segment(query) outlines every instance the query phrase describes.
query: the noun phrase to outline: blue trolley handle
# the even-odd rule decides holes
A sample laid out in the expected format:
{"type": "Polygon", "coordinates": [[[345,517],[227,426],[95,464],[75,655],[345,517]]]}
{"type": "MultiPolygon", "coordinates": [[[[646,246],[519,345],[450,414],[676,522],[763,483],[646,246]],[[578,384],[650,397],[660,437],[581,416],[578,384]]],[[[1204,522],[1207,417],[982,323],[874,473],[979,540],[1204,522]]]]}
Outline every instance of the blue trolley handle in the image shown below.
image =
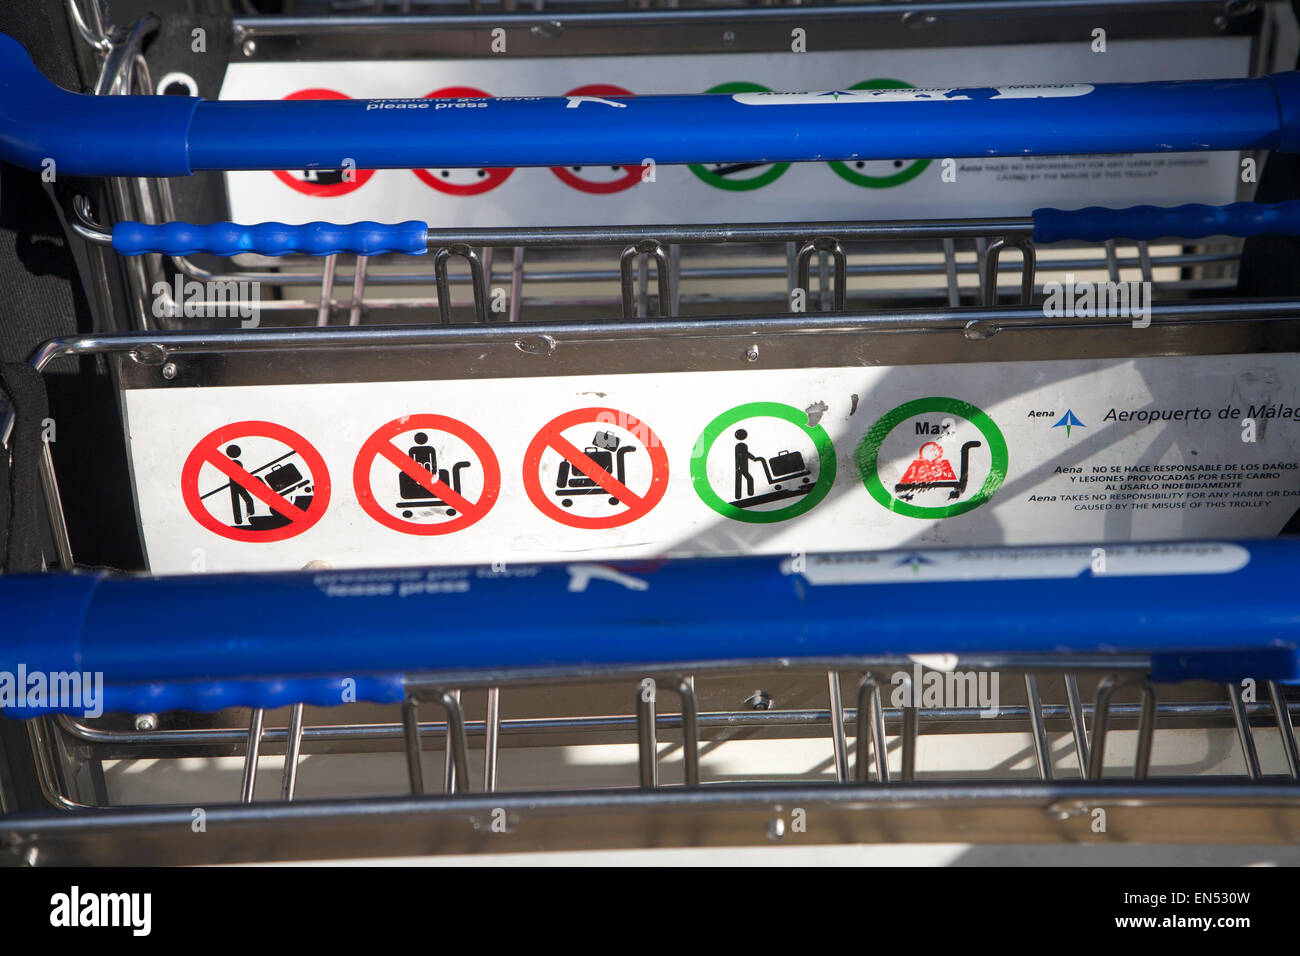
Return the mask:
{"type": "Polygon", "coordinates": [[[1090,574],[1091,547],[983,549],[927,553],[932,581],[895,573],[903,553],[808,558],[799,569],[782,557],[674,560],[655,565],[542,564],[521,575],[497,575],[485,568],[377,571],[130,577],[90,574],[0,575],[0,674],[99,674],[129,709],[156,700],[156,706],[262,706],[299,699],[330,700],[348,674],[368,699],[392,701],[411,683],[452,674],[492,677],[518,669],[590,670],[612,665],[656,671],[697,662],[900,658],[906,654],[1150,655],[1156,679],[1294,679],[1300,676],[1300,593],[1292,586],[1300,542],[1283,540],[1115,548],[1107,574],[1090,574]],[[139,627],[144,616],[173,622],[165,629],[139,627]],[[917,606],[927,608],[927,628],[916,628],[917,606]],[[969,579],[971,567],[987,569],[981,579],[969,579]]]}
{"type": "Polygon", "coordinates": [[[1191,204],[1174,207],[1139,206],[1122,209],[1091,207],[1074,210],[1038,209],[1033,212],[1033,237],[1036,242],[1047,243],[1065,240],[1098,242],[1113,239],[1146,240],[1173,238],[1193,239],[1219,235],[1245,238],[1261,235],[1300,235],[1300,201],[1293,200],[1272,204],[1243,202],[1222,206],[1191,204]]]}
{"type": "Polygon", "coordinates": [[[58,174],[93,176],[176,176],[203,170],[446,168],[518,166],[617,165],[855,160],[1257,149],[1300,150],[1300,74],[1292,72],[1251,79],[937,90],[865,90],[824,93],[750,93],[606,99],[594,96],[381,100],[215,101],[168,96],[87,96],[60,89],[43,76],[18,41],[0,33],[0,158],[33,170],[55,165],[58,174]]]}

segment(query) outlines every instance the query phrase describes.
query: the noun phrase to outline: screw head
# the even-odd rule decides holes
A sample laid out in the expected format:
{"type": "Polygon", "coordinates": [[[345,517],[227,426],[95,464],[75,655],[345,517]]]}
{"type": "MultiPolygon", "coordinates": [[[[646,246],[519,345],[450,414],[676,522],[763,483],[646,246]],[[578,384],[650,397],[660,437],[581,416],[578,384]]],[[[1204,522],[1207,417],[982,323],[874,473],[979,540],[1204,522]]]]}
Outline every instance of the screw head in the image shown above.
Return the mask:
{"type": "Polygon", "coordinates": [[[759,689],[743,702],[752,710],[770,710],[774,708],[774,700],[767,692],[759,689]]]}
{"type": "Polygon", "coordinates": [[[751,362],[757,361],[759,354],[759,348],[755,345],[750,345],[746,351],[745,355],[747,360],[751,362]]]}
{"type": "Polygon", "coordinates": [[[157,714],[144,714],[136,715],[134,719],[134,726],[137,731],[152,731],[157,729],[158,723],[157,714]]]}
{"type": "Polygon", "coordinates": [[[162,367],[161,371],[163,378],[170,381],[175,379],[178,373],[177,365],[173,362],[167,362],[162,367]]]}
{"type": "Polygon", "coordinates": [[[245,39],[241,47],[242,51],[245,56],[251,56],[255,53],[257,48],[254,39],[245,39]]]}

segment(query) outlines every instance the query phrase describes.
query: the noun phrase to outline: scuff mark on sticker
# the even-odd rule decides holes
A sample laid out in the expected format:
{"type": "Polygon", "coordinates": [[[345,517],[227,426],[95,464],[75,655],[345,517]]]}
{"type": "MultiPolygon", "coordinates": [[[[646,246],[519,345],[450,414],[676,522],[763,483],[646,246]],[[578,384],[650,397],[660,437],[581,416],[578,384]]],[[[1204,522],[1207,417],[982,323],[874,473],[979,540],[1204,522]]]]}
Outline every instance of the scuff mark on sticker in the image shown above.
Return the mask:
{"type": "Polygon", "coordinates": [[[828,409],[827,404],[818,400],[806,407],[805,411],[808,417],[808,427],[814,427],[818,425],[822,417],[828,409]]]}
{"type": "Polygon", "coordinates": [[[581,396],[586,395],[593,396],[601,398],[606,398],[607,393],[599,391],[588,391],[584,392],[578,392],[577,394],[581,396]]]}
{"type": "Polygon", "coordinates": [[[855,393],[851,395],[851,403],[849,415],[851,417],[857,410],[859,402],[859,396],[855,393]]]}

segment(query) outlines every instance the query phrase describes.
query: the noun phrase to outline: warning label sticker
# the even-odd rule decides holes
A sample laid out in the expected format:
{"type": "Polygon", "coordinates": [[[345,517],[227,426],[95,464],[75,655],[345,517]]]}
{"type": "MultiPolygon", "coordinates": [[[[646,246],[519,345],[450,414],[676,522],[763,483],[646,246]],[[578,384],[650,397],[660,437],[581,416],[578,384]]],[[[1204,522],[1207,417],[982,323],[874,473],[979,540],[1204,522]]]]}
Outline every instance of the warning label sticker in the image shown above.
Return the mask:
{"type": "Polygon", "coordinates": [[[500,471],[495,454],[481,435],[462,422],[442,415],[419,414],[401,417],[381,427],[362,445],[353,470],[355,494],[364,511],[383,526],[408,534],[429,535],[445,534],[460,530],[480,520],[494,504],[500,491],[500,471]]]}
{"type": "MultiPolygon", "coordinates": [[[[235,171],[225,174],[232,218],[239,222],[400,221],[414,218],[471,227],[837,220],[850,205],[872,219],[1014,216],[1076,196],[1104,206],[1234,202],[1240,182],[1240,155],[1231,153],[956,158],[956,166],[905,157],[793,163],[741,161],[670,165],[650,146],[629,165],[444,169],[235,171]]],[[[780,112],[785,104],[824,104],[828,110],[871,111],[875,104],[1052,98],[1087,102],[1093,87],[1078,80],[1101,77],[1115,83],[1249,76],[1252,59],[1251,35],[1213,37],[1112,39],[1103,58],[1087,42],[1031,43],[862,51],[810,49],[800,54],[752,52],[674,54],[669,70],[662,55],[499,57],[275,62],[258,58],[228,66],[220,94],[222,100],[301,98],[357,99],[372,109],[450,111],[495,125],[486,95],[494,98],[568,97],[563,110],[617,113],[627,109],[627,97],[695,93],[730,96],[756,113],[780,112]]]]}
{"type": "Polygon", "coordinates": [[[1300,354],[601,375],[521,379],[146,389],[125,392],[138,504],[150,568],[158,573],[295,568],[316,560],[338,567],[580,560],[589,562],[669,556],[814,553],[1014,544],[1079,544],[1272,536],[1300,520],[1300,354]]]}
{"type": "Polygon", "coordinates": [[[541,513],[569,527],[597,530],[619,527],[643,517],[663,499],[669,478],[668,457],[657,435],[642,421],[616,409],[595,407],[571,410],[547,423],[530,442],[523,461],[523,482],[529,499],[541,513]]]}
{"type": "Polygon", "coordinates": [[[239,421],[217,428],[198,441],[186,458],[180,478],[180,494],[189,513],[198,524],[218,537],[240,542],[267,543],[289,539],[311,528],[324,514],[330,498],[330,479],[322,457],[306,439],[288,428],[266,421],[239,421]]]}

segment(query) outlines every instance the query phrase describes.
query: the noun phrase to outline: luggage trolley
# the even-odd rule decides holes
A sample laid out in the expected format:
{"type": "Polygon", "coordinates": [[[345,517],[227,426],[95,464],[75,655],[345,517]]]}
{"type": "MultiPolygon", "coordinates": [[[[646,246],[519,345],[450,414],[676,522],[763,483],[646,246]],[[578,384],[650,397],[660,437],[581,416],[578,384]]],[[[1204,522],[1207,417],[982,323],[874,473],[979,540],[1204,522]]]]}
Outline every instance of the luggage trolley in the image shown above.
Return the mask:
{"type": "MultiPolygon", "coordinates": [[[[770,543],[762,523],[727,517],[727,545],[702,532],[622,557],[477,558],[447,535],[435,566],[332,552],[247,575],[176,567],[150,542],[151,577],[78,568],[56,446],[35,445],[50,526],[49,571],[0,578],[19,627],[0,642],[0,667],[104,673],[103,716],[63,708],[11,708],[26,724],[30,765],[10,759],[42,806],[12,787],[0,823],[10,853],[25,862],[238,859],[578,847],[952,839],[1293,841],[1300,769],[1288,688],[1296,673],[1291,541],[1195,539],[1153,544],[1126,539],[944,549],[923,538],[820,554],[770,543]],[[184,841],[195,800],[207,808],[208,840],[184,841]],[[201,757],[206,771],[188,780],[135,768],[182,766],[201,757]],[[428,756],[441,750],[443,794],[427,795],[428,756]],[[174,630],[138,627],[145,614],[176,622],[174,630]],[[822,824],[794,829],[793,806],[822,824]]],[[[157,96],[140,46],[153,23],[111,33],[74,3],[78,26],[103,57],[98,97],[70,99],[49,87],[14,41],[0,37],[0,82],[32,135],[3,141],[6,159],[36,168],[49,151],[70,175],[111,178],[108,192],[69,197],[67,217],[110,287],[120,278],[129,304],[104,331],[46,342],[31,360],[41,372],[70,357],[94,356],[112,371],[133,431],[145,424],[138,402],[218,389],[364,386],[532,381],[588,375],[751,375],[756,371],[1038,362],[1046,354],[1085,361],[1253,357],[1284,369],[1300,301],[1188,298],[1225,288],[1237,250],[1223,238],[1296,233],[1300,215],[1292,204],[1026,211],[1020,217],[547,226],[339,223],[192,226],[178,222],[177,207],[202,208],[193,191],[162,178],[199,170],[320,169],[312,182],[332,186],[340,145],[358,154],[348,171],[636,168],[696,164],[715,177],[815,160],[854,164],[961,155],[1287,149],[1296,147],[1294,75],[1109,86],[1027,96],[1000,86],[957,86],[941,123],[901,87],[869,87],[889,109],[868,143],[841,111],[875,107],[757,99],[764,91],[665,99],[602,92],[497,101],[440,115],[437,127],[335,99],[255,105],[157,96]],[[1053,318],[1038,299],[1034,279],[1093,266],[1114,282],[1133,270],[1156,291],[1145,339],[1128,318],[1053,318]],[[256,283],[278,290],[254,327],[212,309],[211,282],[256,283]],[[42,114],[77,118],[77,145],[40,139],[42,114]],[[1020,253],[1019,305],[1001,302],[999,258],[1020,253]],[[496,136],[475,121],[490,109],[510,111],[509,133],[496,136]],[[503,250],[509,257],[507,311],[492,309],[503,250]],[[575,121],[567,137],[544,136],[550,109],[575,121]],[[742,292],[682,294],[688,280],[742,292]],[[467,280],[473,304],[454,305],[451,287],[467,280]],[[743,288],[775,279],[778,301],[743,288]],[[886,243],[917,258],[889,261],[886,243]],[[144,146],[121,133],[150,129],[144,146]]],[[[902,452],[897,478],[877,482],[904,509],[962,504],[999,470],[987,439],[928,419],[902,452]]],[[[899,19],[896,9],[586,11],[570,21],[587,42],[646,44],[670,27],[688,38],[748,18],[787,37],[795,15],[848,34],[899,19]]],[[[638,464],[653,489],[656,434],[637,420],[578,419],[593,440],[557,465],[543,498],[621,509],[638,464]]],[[[723,423],[722,458],[740,447],[781,499],[759,502],[724,460],[722,487],[739,513],[837,501],[845,460],[723,423]]],[[[466,453],[413,454],[374,498],[403,510],[488,495],[489,456],[463,435],[466,453]]],[[[243,57],[295,46],[338,52],[348,18],[244,19],[231,26],[243,57]]],[[[326,497],[314,459],[288,437],[295,464],[234,453],[304,523],[326,497]]],[[[1040,3],[1012,25],[1018,39],[1043,40],[1074,12],[1040,3]]],[[[546,17],[510,14],[509,29],[541,47],[564,36],[546,17]]],[[[357,20],[364,42],[410,35],[411,20],[357,20]]],[[[21,406],[5,429],[16,462],[33,452],[21,406]]],[[[484,25],[481,14],[428,17],[452,39],[484,25]]],[[[927,21],[951,44],[962,29],[935,3],[927,21]]],[[[1127,5],[1116,20],[1135,29],[1163,5],[1127,5]]],[[[815,432],[816,405],[787,425],[795,437],[815,432]]],[[[853,458],[882,463],[889,432],[853,458]]],[[[408,533],[421,542],[444,540],[436,523],[408,533]]],[[[444,423],[393,425],[398,440],[444,423]]],[[[147,477],[135,457],[135,492],[143,508],[147,477]]],[[[1220,5],[1184,4],[1210,24],[1220,5]]],[[[693,477],[704,501],[711,463],[693,477]]]]}

